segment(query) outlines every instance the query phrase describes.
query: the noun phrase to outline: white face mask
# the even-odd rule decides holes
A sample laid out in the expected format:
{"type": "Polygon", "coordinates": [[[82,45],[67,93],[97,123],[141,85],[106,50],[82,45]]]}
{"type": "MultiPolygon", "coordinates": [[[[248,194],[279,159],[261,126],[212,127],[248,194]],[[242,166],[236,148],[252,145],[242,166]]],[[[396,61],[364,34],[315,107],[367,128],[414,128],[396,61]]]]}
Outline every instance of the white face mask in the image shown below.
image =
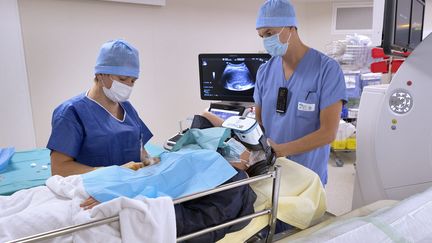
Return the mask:
{"type": "Polygon", "coordinates": [[[109,89],[103,86],[103,90],[105,94],[108,98],[114,102],[123,102],[129,99],[130,96],[132,91],[132,87],[122,83],[116,80],[112,80],[112,85],[109,89]]]}
{"type": "Polygon", "coordinates": [[[228,140],[227,143],[229,147],[229,153],[228,157],[231,159],[239,159],[241,155],[246,149],[246,147],[241,143],[235,139],[233,138],[232,138],[228,140]]]}
{"type": "Polygon", "coordinates": [[[267,37],[263,38],[264,46],[268,53],[272,56],[284,56],[289,46],[290,37],[292,32],[290,32],[288,39],[286,43],[282,43],[280,40],[280,35],[284,29],[285,28],[284,26],[280,32],[269,37],[267,37]]]}

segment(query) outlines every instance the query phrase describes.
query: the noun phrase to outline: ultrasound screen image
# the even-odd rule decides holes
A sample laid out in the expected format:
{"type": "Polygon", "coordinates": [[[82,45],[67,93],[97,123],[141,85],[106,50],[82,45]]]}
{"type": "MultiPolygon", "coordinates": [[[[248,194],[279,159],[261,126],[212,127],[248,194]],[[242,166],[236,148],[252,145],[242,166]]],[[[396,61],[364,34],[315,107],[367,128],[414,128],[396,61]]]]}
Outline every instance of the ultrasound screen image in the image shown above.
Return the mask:
{"type": "Polygon", "coordinates": [[[254,80],[249,70],[244,62],[237,64],[232,63],[228,61],[221,78],[221,83],[223,84],[224,88],[229,90],[236,91],[243,91],[248,90],[254,88],[254,80]]]}
{"type": "Polygon", "coordinates": [[[256,79],[258,69],[262,64],[267,62],[271,57],[267,54],[200,54],[199,58],[200,72],[200,76],[201,98],[204,100],[239,101],[246,102],[253,102],[253,95],[256,79]]]}

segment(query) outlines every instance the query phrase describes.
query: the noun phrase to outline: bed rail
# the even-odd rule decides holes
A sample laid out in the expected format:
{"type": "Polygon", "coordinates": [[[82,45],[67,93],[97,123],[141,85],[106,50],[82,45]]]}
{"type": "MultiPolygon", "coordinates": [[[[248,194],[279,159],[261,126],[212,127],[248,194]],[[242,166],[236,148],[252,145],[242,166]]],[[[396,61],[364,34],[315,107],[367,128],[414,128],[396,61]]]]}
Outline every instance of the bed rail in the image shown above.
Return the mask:
{"type": "MultiPolygon", "coordinates": [[[[193,194],[173,200],[174,205],[187,201],[195,199],[215,193],[231,189],[237,187],[266,179],[273,178],[272,203],[271,208],[265,209],[255,213],[241,217],[219,225],[211,227],[186,235],[177,238],[177,242],[183,241],[226,227],[264,215],[270,215],[269,225],[270,227],[270,231],[265,242],[272,242],[276,224],[276,219],[278,203],[280,180],[281,170],[281,166],[275,166],[273,171],[271,171],[266,174],[249,178],[223,185],[216,188],[193,194]]],[[[89,222],[72,226],[65,227],[18,239],[6,242],[7,243],[19,243],[36,242],[53,238],[80,230],[114,222],[119,221],[119,216],[113,216],[107,218],[96,220],[89,222]]]]}

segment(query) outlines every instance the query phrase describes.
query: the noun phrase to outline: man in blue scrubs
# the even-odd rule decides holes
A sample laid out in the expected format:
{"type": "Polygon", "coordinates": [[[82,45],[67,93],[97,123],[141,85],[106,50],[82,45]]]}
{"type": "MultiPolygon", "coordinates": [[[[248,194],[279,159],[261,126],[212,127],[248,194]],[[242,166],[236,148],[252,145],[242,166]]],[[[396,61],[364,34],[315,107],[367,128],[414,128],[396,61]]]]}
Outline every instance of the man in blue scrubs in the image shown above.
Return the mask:
{"type": "Polygon", "coordinates": [[[346,99],[344,75],[338,63],[334,60],[302,43],[297,32],[297,23],[293,6],[286,0],[267,0],[260,8],[256,23],[258,34],[263,38],[264,46],[272,57],[268,62],[260,67],[258,72],[254,95],[256,106],[256,116],[278,157],[284,156],[313,170],[319,175],[323,184],[327,184],[327,166],[330,150],[329,144],[334,140],[337,132],[342,106],[346,99]]]}
{"type": "Polygon", "coordinates": [[[120,39],[106,42],[102,45],[95,68],[95,77],[93,86],[88,91],[66,101],[55,109],[52,118],[52,132],[47,146],[51,151],[51,164],[52,174],[65,176],[85,173],[93,170],[98,167],[114,165],[122,165],[128,168],[135,169],[142,167],[142,162],[148,163],[150,159],[143,146],[153,135],[140,118],[131,104],[127,101],[130,95],[135,82],[139,76],[139,55],[137,50],[126,41],[120,39]]]}

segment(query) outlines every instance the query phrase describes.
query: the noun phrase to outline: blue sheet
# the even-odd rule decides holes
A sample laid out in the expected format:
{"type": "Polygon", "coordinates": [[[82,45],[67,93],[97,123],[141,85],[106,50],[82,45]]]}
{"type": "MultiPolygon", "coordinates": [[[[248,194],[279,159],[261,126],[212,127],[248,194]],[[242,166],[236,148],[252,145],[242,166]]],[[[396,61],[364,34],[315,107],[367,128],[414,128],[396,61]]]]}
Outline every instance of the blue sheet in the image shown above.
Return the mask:
{"type": "Polygon", "coordinates": [[[37,186],[44,185],[47,178],[51,176],[50,161],[50,149],[36,149],[32,150],[19,152],[15,152],[10,161],[8,166],[4,172],[0,173],[0,195],[9,195],[19,190],[37,186]]]}
{"type": "Polygon", "coordinates": [[[168,151],[162,148],[161,146],[155,145],[151,143],[147,143],[146,145],[145,143],[145,148],[148,153],[150,156],[155,157],[160,157],[161,154],[168,151]]]}
{"type": "MultiPolygon", "coordinates": [[[[6,169],[0,173],[0,195],[10,195],[19,190],[45,185],[45,181],[51,176],[50,155],[50,149],[45,148],[16,152],[15,152],[10,161],[6,169]]],[[[151,156],[158,157],[163,153],[167,151],[161,147],[150,143],[146,143],[145,147],[147,151],[151,156]]]]}
{"type": "Polygon", "coordinates": [[[160,154],[161,162],[155,165],[143,168],[137,171],[132,170],[117,166],[106,167],[82,175],[84,186],[87,192],[98,201],[103,202],[122,196],[133,198],[139,195],[151,198],[162,196],[168,196],[172,198],[176,198],[216,187],[233,177],[237,173],[233,168],[221,155],[214,151],[204,150],[182,150],[175,152],[160,154]]]}
{"type": "Polygon", "coordinates": [[[177,151],[183,148],[198,149],[207,149],[216,151],[219,148],[224,148],[228,146],[223,142],[231,136],[231,130],[226,128],[218,127],[211,127],[213,128],[201,129],[195,129],[197,128],[190,129],[177,141],[175,145],[172,149],[172,151],[177,151]]]}
{"type": "Polygon", "coordinates": [[[11,147],[7,148],[0,148],[0,172],[2,172],[7,168],[9,163],[11,159],[11,158],[15,152],[15,148],[11,147]]]}

